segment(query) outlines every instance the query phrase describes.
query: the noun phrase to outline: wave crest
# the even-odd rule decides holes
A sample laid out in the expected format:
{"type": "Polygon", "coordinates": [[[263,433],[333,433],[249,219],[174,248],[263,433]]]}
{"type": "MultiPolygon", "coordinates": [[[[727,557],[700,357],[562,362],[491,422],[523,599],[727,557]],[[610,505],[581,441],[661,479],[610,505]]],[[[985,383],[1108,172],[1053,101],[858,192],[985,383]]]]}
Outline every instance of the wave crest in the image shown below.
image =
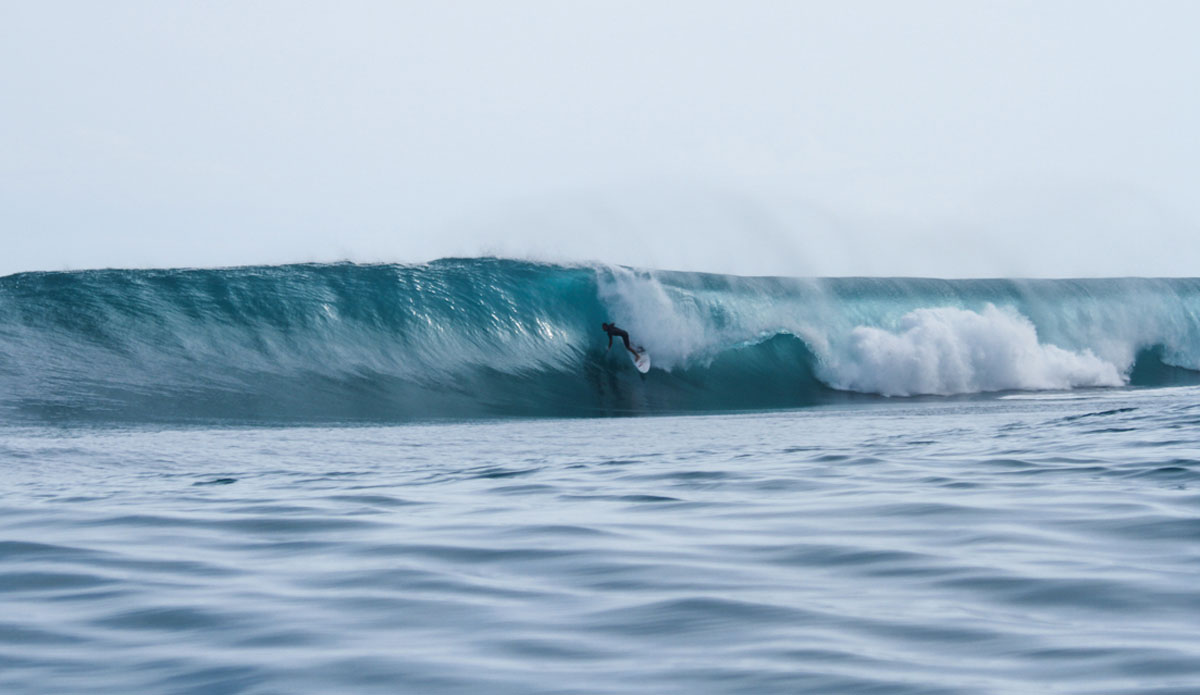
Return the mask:
{"type": "Polygon", "coordinates": [[[38,418],[307,420],[619,414],[792,407],[846,397],[845,392],[905,396],[1188,382],[1200,363],[1200,279],[1062,281],[754,278],[593,266],[563,266],[494,259],[449,259],[421,265],[311,265],[205,270],[160,270],[29,273],[0,278],[0,414],[38,418]],[[621,349],[608,350],[599,324],[614,320],[652,353],[655,367],[643,380],[621,349]]]}

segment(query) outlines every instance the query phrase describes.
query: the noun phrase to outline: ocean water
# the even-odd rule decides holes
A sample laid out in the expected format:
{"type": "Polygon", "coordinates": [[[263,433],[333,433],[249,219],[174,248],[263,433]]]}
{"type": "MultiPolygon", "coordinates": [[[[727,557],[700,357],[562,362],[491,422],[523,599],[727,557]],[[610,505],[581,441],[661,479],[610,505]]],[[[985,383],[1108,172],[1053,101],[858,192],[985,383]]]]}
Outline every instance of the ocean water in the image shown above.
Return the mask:
{"type": "Polygon", "coordinates": [[[1200,694],[1200,280],[1060,281],[747,278],[461,258],[418,266],[328,266],[24,274],[0,278],[0,693],[987,693],[1200,694]],[[606,351],[600,321],[614,319],[653,354],[655,367],[642,379],[621,350],[606,351]]]}

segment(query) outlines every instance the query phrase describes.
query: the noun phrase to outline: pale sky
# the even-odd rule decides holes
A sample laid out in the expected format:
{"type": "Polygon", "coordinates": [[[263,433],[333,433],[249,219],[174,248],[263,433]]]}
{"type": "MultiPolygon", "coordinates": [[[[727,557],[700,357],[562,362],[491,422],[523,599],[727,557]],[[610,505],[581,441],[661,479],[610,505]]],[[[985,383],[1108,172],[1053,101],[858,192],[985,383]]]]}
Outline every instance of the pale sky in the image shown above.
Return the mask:
{"type": "Polygon", "coordinates": [[[1200,275],[1200,2],[708,2],[123,2],[0,0],[0,272],[94,267],[207,266],[337,260],[417,262],[444,256],[494,255],[749,274],[991,276],[1200,275]]]}

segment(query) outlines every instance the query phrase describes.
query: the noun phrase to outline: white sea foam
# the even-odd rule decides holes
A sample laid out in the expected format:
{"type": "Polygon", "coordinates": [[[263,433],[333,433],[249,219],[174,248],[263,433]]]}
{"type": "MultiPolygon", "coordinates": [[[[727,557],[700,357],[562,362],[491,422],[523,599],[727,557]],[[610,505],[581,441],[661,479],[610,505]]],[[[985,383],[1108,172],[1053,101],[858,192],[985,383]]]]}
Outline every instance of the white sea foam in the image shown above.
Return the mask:
{"type": "Polygon", "coordinates": [[[861,325],[853,329],[843,349],[826,357],[821,372],[835,388],[894,396],[933,394],[945,395],[1008,390],[1045,390],[1124,385],[1123,369],[1096,356],[1091,350],[1072,351],[1039,342],[1034,324],[1014,310],[989,305],[979,312],[950,307],[917,309],[903,316],[896,331],[861,325]]]}
{"type": "Polygon", "coordinates": [[[684,364],[712,346],[720,343],[718,333],[705,308],[682,297],[672,297],[662,283],[647,273],[614,266],[598,277],[600,298],[612,313],[610,319],[630,332],[632,341],[647,348],[651,353],[657,367],[667,369],[684,364]]]}
{"type": "Polygon", "coordinates": [[[951,306],[917,308],[890,322],[873,325],[850,321],[852,314],[821,300],[821,294],[787,295],[764,293],[732,293],[674,286],[648,272],[608,266],[598,276],[600,298],[614,320],[654,354],[656,366],[666,369],[707,363],[720,352],[786,333],[801,337],[818,357],[817,374],[825,383],[837,389],[894,396],[947,395],[1012,390],[1036,391],[1124,385],[1140,341],[1113,329],[1102,339],[1092,336],[1100,354],[1088,345],[1063,347],[1041,339],[1033,322],[1014,308],[987,304],[977,311],[951,306]]]}

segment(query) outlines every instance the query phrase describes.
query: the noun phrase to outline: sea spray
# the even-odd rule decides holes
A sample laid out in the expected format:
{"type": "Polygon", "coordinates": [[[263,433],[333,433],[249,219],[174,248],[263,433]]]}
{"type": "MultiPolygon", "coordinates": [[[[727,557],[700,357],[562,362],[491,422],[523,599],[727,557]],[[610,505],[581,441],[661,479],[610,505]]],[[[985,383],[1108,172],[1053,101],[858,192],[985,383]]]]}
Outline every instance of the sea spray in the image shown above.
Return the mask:
{"type": "Polygon", "coordinates": [[[1117,366],[1098,358],[1090,349],[1074,352],[1039,342],[1034,324],[1011,308],[1002,310],[990,304],[979,312],[949,307],[913,310],[902,317],[898,333],[868,326],[858,326],[851,331],[846,352],[829,356],[824,373],[835,388],[893,396],[966,394],[1005,390],[1041,390],[1123,385],[1125,380],[1117,366]]]}
{"type": "Polygon", "coordinates": [[[42,419],[322,421],[329,420],[398,421],[433,417],[578,416],[798,407],[843,397],[847,391],[879,396],[938,395],[1190,382],[1200,374],[1200,279],[988,280],[753,278],[593,265],[567,266],[478,257],[411,265],[318,264],[244,268],[26,273],[0,278],[0,411],[9,417],[42,419]],[[653,355],[655,368],[643,379],[620,351],[608,351],[599,324],[614,320],[653,355]]]}

